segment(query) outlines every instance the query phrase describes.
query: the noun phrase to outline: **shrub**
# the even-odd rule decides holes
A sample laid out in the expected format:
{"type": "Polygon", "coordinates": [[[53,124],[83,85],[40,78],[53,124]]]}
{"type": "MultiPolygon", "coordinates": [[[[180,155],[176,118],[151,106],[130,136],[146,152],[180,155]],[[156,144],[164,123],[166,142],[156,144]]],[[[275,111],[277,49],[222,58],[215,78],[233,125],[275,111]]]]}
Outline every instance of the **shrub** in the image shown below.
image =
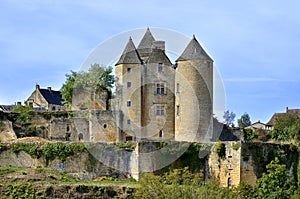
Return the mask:
{"type": "Polygon", "coordinates": [[[217,154],[219,158],[225,158],[226,154],[226,147],[224,143],[219,142],[217,143],[216,143],[215,147],[215,151],[217,154]]]}

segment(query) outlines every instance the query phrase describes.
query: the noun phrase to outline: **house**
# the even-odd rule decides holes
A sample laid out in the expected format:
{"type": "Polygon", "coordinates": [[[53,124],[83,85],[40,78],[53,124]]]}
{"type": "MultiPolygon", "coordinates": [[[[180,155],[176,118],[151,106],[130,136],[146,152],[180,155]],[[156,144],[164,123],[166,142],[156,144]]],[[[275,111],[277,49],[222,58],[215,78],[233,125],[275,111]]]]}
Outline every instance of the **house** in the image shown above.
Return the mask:
{"type": "Polygon", "coordinates": [[[246,129],[250,129],[254,131],[255,131],[259,129],[266,130],[266,124],[265,124],[261,122],[260,121],[260,120],[256,122],[247,127],[244,128],[246,129]]]}
{"type": "Polygon", "coordinates": [[[65,108],[63,104],[61,103],[63,102],[61,92],[59,91],[52,90],[51,87],[46,88],[48,89],[42,89],[37,83],[36,88],[30,96],[25,102],[26,105],[33,107],[34,110],[38,110],[57,111],[64,110],[65,108]]]}
{"type": "Polygon", "coordinates": [[[278,118],[288,114],[297,115],[295,116],[300,116],[300,109],[289,109],[287,106],[286,108],[286,112],[284,113],[274,113],[270,120],[269,121],[266,125],[266,130],[273,130],[273,127],[275,123],[278,118]]]}

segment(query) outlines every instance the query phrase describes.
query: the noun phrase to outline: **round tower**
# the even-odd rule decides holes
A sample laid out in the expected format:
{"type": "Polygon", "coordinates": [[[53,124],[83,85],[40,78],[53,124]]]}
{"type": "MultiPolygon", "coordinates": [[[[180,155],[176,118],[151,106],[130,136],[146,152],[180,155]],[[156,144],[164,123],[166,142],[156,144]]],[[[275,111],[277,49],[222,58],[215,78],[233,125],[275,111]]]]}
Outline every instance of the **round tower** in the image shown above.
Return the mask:
{"type": "Polygon", "coordinates": [[[181,55],[176,61],[175,90],[175,140],[180,141],[203,142],[208,141],[212,134],[213,99],[213,61],[204,50],[194,36],[181,55]]]}

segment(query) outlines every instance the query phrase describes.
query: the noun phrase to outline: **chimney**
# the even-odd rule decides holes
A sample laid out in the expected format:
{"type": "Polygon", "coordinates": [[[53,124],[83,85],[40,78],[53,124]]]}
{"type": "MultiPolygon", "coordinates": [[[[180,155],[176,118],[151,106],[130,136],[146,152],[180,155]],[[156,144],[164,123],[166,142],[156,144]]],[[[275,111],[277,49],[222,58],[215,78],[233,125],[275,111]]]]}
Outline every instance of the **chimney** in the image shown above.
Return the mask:
{"type": "Polygon", "coordinates": [[[152,49],[159,49],[165,51],[165,41],[153,41],[152,44],[152,49]]]}
{"type": "Polygon", "coordinates": [[[51,91],[51,87],[48,87],[48,91],[51,91]]]}
{"type": "Polygon", "coordinates": [[[37,83],[36,85],[36,90],[39,90],[40,88],[40,87],[37,83]]]}
{"type": "Polygon", "coordinates": [[[289,108],[287,106],[286,109],[286,114],[288,112],[289,108]]]}
{"type": "Polygon", "coordinates": [[[22,105],[20,101],[18,101],[17,104],[17,106],[21,106],[22,105]]]}

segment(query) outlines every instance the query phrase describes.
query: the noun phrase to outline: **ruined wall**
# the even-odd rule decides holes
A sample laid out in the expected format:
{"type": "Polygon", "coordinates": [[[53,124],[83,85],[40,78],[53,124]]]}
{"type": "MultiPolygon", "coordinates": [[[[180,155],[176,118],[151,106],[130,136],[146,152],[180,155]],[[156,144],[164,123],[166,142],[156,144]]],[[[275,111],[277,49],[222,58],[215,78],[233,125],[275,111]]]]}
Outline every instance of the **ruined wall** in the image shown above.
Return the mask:
{"type": "Polygon", "coordinates": [[[240,166],[241,158],[241,143],[239,142],[224,142],[222,143],[220,142],[215,144],[213,149],[211,151],[208,162],[208,180],[213,180],[217,182],[223,187],[238,186],[240,182],[240,178],[241,164],[240,166]],[[224,144],[225,148],[225,153],[223,157],[222,157],[218,154],[217,149],[222,144],[224,144]]]}
{"type": "Polygon", "coordinates": [[[296,147],[292,145],[285,145],[270,143],[254,143],[232,142],[220,142],[215,145],[215,149],[212,150],[209,156],[208,163],[208,180],[213,180],[219,183],[223,187],[234,186],[238,186],[242,182],[248,184],[254,185],[257,181],[266,171],[266,166],[277,156],[281,164],[285,164],[287,168],[297,180],[297,170],[299,159],[299,155],[296,147]],[[217,145],[222,145],[220,144],[225,144],[225,155],[222,157],[219,156],[216,150],[217,145]]]}

